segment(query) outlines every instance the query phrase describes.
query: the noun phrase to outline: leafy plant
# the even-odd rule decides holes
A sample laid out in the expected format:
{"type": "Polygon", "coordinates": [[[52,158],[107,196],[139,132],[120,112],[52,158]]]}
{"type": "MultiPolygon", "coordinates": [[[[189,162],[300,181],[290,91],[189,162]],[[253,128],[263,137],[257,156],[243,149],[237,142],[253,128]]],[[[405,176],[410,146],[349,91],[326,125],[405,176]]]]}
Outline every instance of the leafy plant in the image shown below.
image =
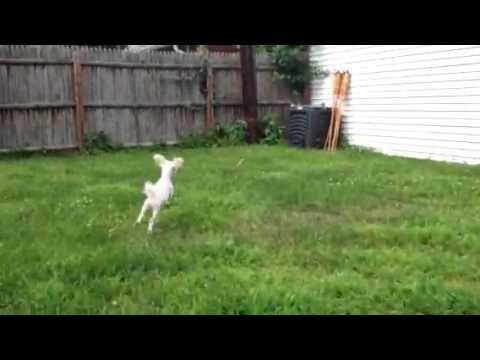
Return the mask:
{"type": "Polygon", "coordinates": [[[273,63],[276,68],[275,76],[278,78],[283,80],[288,83],[293,92],[297,95],[303,94],[306,87],[311,80],[321,75],[322,73],[320,69],[311,65],[307,55],[307,45],[258,45],[256,49],[260,52],[267,52],[272,58],[273,63]]]}
{"type": "Polygon", "coordinates": [[[83,139],[83,143],[85,150],[89,153],[93,153],[97,151],[107,152],[115,150],[117,147],[113,145],[109,137],[102,131],[98,133],[88,133],[84,134],[83,139]]]}
{"type": "MultiPolygon", "coordinates": [[[[187,136],[182,140],[181,147],[187,148],[219,147],[246,144],[247,125],[245,121],[241,120],[237,120],[228,125],[223,125],[217,122],[207,133],[194,133],[187,136]]],[[[270,113],[257,122],[258,140],[260,144],[269,145],[275,145],[281,143],[283,132],[278,114],[270,113]]]]}
{"type": "Polygon", "coordinates": [[[280,123],[278,115],[269,113],[263,119],[259,121],[257,129],[258,128],[260,143],[266,145],[275,145],[280,143],[282,138],[283,132],[280,123]]]}
{"type": "Polygon", "coordinates": [[[245,121],[241,120],[237,120],[230,126],[225,129],[227,138],[230,144],[240,144],[245,142],[247,129],[247,125],[245,121]]]}
{"type": "Polygon", "coordinates": [[[246,122],[242,120],[237,120],[230,125],[226,126],[216,122],[211,129],[205,133],[194,133],[187,136],[182,140],[181,146],[185,148],[219,147],[223,146],[238,145],[245,143],[247,126],[246,122]]]}

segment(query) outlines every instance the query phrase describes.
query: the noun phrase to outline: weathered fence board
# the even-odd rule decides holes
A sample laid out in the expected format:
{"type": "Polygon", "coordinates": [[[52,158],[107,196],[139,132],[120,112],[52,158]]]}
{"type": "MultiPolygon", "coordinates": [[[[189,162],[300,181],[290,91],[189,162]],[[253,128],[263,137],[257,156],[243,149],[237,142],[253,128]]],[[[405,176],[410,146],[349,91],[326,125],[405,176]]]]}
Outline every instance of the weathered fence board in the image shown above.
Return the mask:
{"type": "MultiPolygon", "coordinates": [[[[103,50],[80,47],[50,46],[0,46],[0,150],[73,148],[79,146],[77,134],[105,132],[114,142],[129,146],[176,142],[189,133],[204,129],[207,118],[207,73],[204,68],[205,60],[200,54],[190,53],[185,54],[150,52],[137,54],[115,50],[103,50]],[[76,55],[79,63],[77,84],[79,88],[76,96],[74,72],[74,61],[76,55]]],[[[242,103],[242,89],[239,54],[211,54],[208,59],[212,78],[209,117],[223,124],[243,118],[242,103]]],[[[257,56],[257,73],[259,108],[259,116],[272,112],[285,116],[289,104],[296,100],[286,86],[273,78],[273,66],[266,56],[257,56]]]]}

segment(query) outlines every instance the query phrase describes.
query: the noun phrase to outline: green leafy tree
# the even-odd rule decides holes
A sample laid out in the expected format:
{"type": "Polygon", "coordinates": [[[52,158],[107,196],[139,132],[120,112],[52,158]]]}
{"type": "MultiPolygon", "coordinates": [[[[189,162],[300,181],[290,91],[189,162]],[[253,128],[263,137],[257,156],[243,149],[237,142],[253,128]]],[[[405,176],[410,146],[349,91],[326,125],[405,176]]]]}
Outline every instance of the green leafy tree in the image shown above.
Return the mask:
{"type": "Polygon", "coordinates": [[[267,53],[271,56],[276,69],[276,76],[281,79],[287,82],[291,88],[297,95],[303,93],[305,88],[312,78],[319,76],[321,73],[320,69],[311,66],[307,53],[308,45],[257,45],[257,51],[260,53],[267,53]]]}

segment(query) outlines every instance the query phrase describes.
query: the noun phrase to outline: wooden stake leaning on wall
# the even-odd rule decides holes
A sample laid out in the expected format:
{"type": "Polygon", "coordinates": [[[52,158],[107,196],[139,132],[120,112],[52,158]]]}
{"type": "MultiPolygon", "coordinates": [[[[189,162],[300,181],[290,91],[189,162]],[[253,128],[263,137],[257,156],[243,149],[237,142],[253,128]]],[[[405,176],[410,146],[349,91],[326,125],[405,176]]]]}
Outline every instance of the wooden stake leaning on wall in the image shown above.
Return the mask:
{"type": "Polygon", "coordinates": [[[325,149],[327,150],[330,148],[333,136],[333,131],[335,124],[336,115],[337,107],[338,100],[342,76],[340,72],[336,71],[333,76],[332,95],[332,99],[331,116],[329,128],[325,145],[325,149]]]}
{"type": "Polygon", "coordinates": [[[73,90],[75,106],[74,114],[75,136],[76,141],[79,148],[83,148],[84,122],[84,112],[82,94],[82,81],[81,83],[82,76],[82,72],[80,59],[80,55],[77,51],[73,55],[73,90]]]}
{"type": "Polygon", "coordinates": [[[332,81],[332,99],[331,116],[330,123],[324,147],[325,150],[328,150],[330,146],[332,138],[335,121],[335,116],[338,98],[341,82],[342,77],[341,73],[337,71],[333,74],[332,81]]]}
{"type": "Polygon", "coordinates": [[[332,151],[337,149],[341,127],[342,116],[343,110],[343,106],[347,95],[351,77],[350,73],[348,71],[342,75],[342,79],[339,97],[337,106],[335,126],[331,146],[332,151]]]}

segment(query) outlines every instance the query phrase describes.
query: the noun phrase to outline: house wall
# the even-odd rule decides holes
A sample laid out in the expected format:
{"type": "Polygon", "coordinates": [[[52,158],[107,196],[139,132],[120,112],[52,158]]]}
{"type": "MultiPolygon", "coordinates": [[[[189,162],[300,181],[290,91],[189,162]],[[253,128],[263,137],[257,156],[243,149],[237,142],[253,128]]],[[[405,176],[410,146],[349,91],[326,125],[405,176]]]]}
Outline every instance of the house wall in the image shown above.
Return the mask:
{"type": "MultiPolygon", "coordinates": [[[[371,148],[387,154],[446,161],[480,164],[480,45],[311,45],[310,56],[312,63],[328,71],[347,70],[352,74],[352,83],[345,106],[344,134],[350,144],[371,148]]],[[[317,79],[312,82],[312,101],[313,105],[324,103],[331,107],[332,99],[331,91],[332,81],[330,77],[324,79],[317,79]]]]}

